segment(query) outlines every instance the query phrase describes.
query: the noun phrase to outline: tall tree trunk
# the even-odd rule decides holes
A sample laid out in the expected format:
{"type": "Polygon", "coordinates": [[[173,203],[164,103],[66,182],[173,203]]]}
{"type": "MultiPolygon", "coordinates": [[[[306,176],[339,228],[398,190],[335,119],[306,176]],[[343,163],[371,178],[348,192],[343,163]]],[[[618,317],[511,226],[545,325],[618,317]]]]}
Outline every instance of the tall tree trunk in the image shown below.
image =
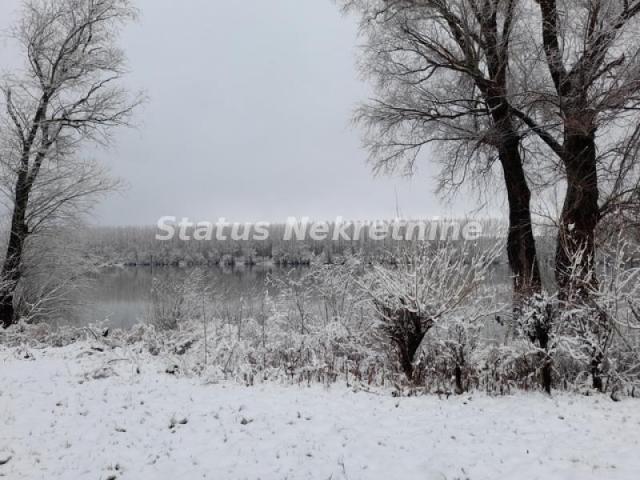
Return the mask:
{"type": "MultiPolygon", "coordinates": [[[[507,128],[503,134],[504,140],[499,148],[499,155],[503,170],[509,207],[509,229],[507,241],[507,250],[509,263],[513,276],[513,310],[515,315],[519,317],[526,302],[536,294],[540,294],[542,288],[540,271],[532,225],[530,204],[531,196],[523,166],[523,162],[519,147],[519,137],[513,129],[507,128]]],[[[531,336],[530,340],[537,343],[543,352],[541,360],[541,380],[542,386],[547,393],[551,393],[552,379],[552,364],[551,359],[547,352],[549,336],[549,324],[539,321],[535,328],[535,333],[531,336]]]]}
{"type": "MultiPolygon", "coordinates": [[[[40,101],[27,136],[23,141],[23,145],[20,162],[20,167],[17,175],[13,210],[10,234],[3,266],[0,275],[0,318],[3,328],[7,328],[17,321],[14,306],[15,289],[22,275],[21,269],[23,257],[24,245],[29,232],[26,220],[26,215],[32,186],[37,176],[41,165],[52,142],[49,138],[47,124],[41,125],[42,120],[46,117],[50,93],[44,92],[40,101]],[[42,142],[41,147],[37,154],[32,170],[30,170],[30,159],[33,147],[39,131],[42,131],[42,142]]],[[[12,102],[9,90],[8,97],[8,103],[12,102]]]]}
{"type": "MultiPolygon", "coordinates": [[[[477,85],[483,93],[491,112],[494,127],[499,158],[502,165],[509,207],[509,229],[507,241],[507,249],[509,264],[513,274],[514,309],[518,309],[522,302],[541,290],[541,279],[532,227],[530,205],[531,193],[526,179],[520,147],[521,138],[514,124],[511,108],[509,104],[508,70],[509,58],[508,41],[510,31],[502,32],[506,37],[499,41],[497,35],[498,27],[495,15],[488,15],[483,21],[482,31],[488,43],[484,47],[487,55],[487,65],[491,81],[487,83],[481,82],[477,85]]],[[[514,3],[508,9],[507,14],[513,14],[514,3]]]]}
{"type": "Polygon", "coordinates": [[[586,294],[587,289],[597,284],[594,270],[595,248],[595,232],[599,219],[599,208],[598,204],[599,194],[597,175],[595,136],[593,133],[574,132],[566,135],[566,153],[565,164],[567,183],[567,191],[561,215],[556,252],[556,278],[561,296],[566,297],[570,290],[579,296],[586,294]],[[571,268],[578,267],[577,271],[571,268]]]}
{"type": "Polygon", "coordinates": [[[504,144],[500,151],[500,156],[505,182],[509,207],[509,228],[507,242],[507,249],[509,264],[513,274],[514,303],[517,305],[541,290],[541,279],[532,227],[530,205],[531,194],[526,179],[519,150],[519,142],[516,138],[504,144]]]}
{"type": "Polygon", "coordinates": [[[21,267],[23,258],[24,244],[29,231],[26,222],[26,213],[29,195],[29,190],[25,184],[25,179],[26,175],[19,175],[16,191],[14,208],[12,218],[10,234],[4,263],[1,272],[2,285],[0,288],[0,318],[3,328],[7,328],[13,324],[17,320],[14,308],[14,292],[22,274],[21,267]]]}
{"type": "MultiPolygon", "coordinates": [[[[45,119],[50,97],[50,92],[44,92],[41,98],[28,134],[24,141],[15,187],[15,194],[10,234],[5,259],[0,276],[0,321],[3,327],[7,328],[17,321],[14,305],[15,290],[22,274],[22,266],[24,245],[29,233],[26,217],[32,187],[39,172],[40,168],[53,141],[49,136],[49,129],[48,124],[40,124],[45,119]],[[35,156],[31,170],[30,161],[33,146],[37,140],[38,132],[41,132],[40,147],[35,156]]],[[[9,92],[9,103],[11,97],[9,92]]]]}
{"type": "Polygon", "coordinates": [[[500,96],[496,95],[491,97],[489,103],[493,110],[493,117],[499,139],[497,147],[500,162],[502,166],[507,195],[509,212],[509,228],[507,242],[507,249],[509,265],[513,275],[514,308],[518,309],[526,299],[541,291],[541,278],[532,226],[530,205],[531,195],[524,170],[522,156],[520,152],[520,137],[513,125],[508,105],[503,99],[505,95],[500,92],[500,96]]]}

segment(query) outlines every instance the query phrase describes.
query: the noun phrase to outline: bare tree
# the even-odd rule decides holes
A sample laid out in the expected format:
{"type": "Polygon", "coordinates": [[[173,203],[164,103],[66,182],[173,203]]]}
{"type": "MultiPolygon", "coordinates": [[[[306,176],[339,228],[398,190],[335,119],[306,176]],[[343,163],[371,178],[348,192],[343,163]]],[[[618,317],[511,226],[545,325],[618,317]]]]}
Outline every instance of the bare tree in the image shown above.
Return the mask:
{"type": "Polygon", "coordinates": [[[496,161],[500,164],[509,206],[508,258],[513,274],[516,305],[542,288],[530,213],[531,194],[524,166],[521,123],[512,113],[509,75],[510,53],[521,0],[387,0],[347,0],[347,7],[360,13],[362,33],[366,40],[361,70],[374,81],[376,98],[360,109],[356,118],[368,128],[366,139],[375,171],[394,171],[400,168],[411,174],[415,162],[425,146],[432,144],[443,147],[442,188],[456,188],[463,182],[487,176],[496,161]]]}
{"type": "Polygon", "coordinates": [[[376,265],[356,281],[371,302],[378,318],[377,332],[385,345],[390,345],[398,363],[409,382],[415,382],[415,359],[426,335],[436,324],[454,320],[461,328],[460,317],[479,318],[478,311],[483,296],[478,294],[478,289],[485,280],[488,271],[498,255],[500,244],[486,250],[478,250],[477,246],[464,243],[458,246],[451,244],[438,245],[432,248],[421,246],[401,257],[397,266],[376,265]]]}
{"type": "Polygon", "coordinates": [[[0,319],[6,328],[15,321],[14,293],[22,274],[21,268],[26,241],[35,229],[42,228],[49,221],[69,215],[71,205],[82,205],[88,196],[111,189],[112,184],[99,174],[99,166],[77,159],[79,148],[88,141],[106,143],[112,128],[128,124],[132,111],[141,101],[141,97],[131,97],[119,83],[126,71],[124,54],[115,43],[122,26],[136,17],[136,11],[128,0],[29,0],[24,3],[22,19],[14,30],[14,36],[26,58],[26,69],[18,75],[5,77],[2,86],[5,108],[3,150],[3,173],[12,216],[6,254],[1,274],[4,286],[0,292],[0,319]]]}
{"type": "MultiPolygon", "coordinates": [[[[368,143],[376,170],[403,168],[410,172],[421,149],[432,142],[445,147],[443,186],[455,186],[469,178],[479,178],[489,171],[495,156],[502,166],[510,211],[509,259],[515,275],[515,291],[539,291],[535,246],[530,231],[530,186],[543,187],[566,182],[566,194],[558,222],[559,232],[556,253],[556,279],[561,290],[570,290],[569,279],[577,280],[569,271],[577,252],[584,263],[582,272],[591,272],[595,253],[595,229],[603,216],[614,213],[636,218],[640,203],[640,164],[637,160],[640,137],[638,110],[640,82],[640,44],[637,37],[640,1],[580,0],[459,0],[446,2],[441,0],[350,0],[347,4],[362,13],[362,28],[367,41],[362,70],[375,80],[376,99],[361,109],[359,119],[369,128],[368,143]],[[525,161],[532,164],[535,168],[524,169],[525,161]]],[[[589,281],[597,282],[596,276],[589,274],[589,281]]],[[[585,285],[585,294],[594,286],[585,285]]]]}
{"type": "MultiPolygon", "coordinates": [[[[585,292],[589,291],[596,280],[593,270],[595,251],[595,230],[602,215],[637,202],[638,184],[636,155],[638,142],[637,116],[640,82],[640,44],[634,32],[638,27],[639,1],[579,0],[535,0],[539,8],[532,8],[530,17],[539,25],[539,31],[532,36],[529,43],[530,61],[539,50],[545,76],[535,85],[521,85],[517,93],[529,106],[514,113],[559,157],[567,187],[560,219],[556,258],[556,279],[561,290],[566,291],[573,289],[567,282],[576,280],[573,259],[580,258],[583,263],[580,271],[584,272],[585,292]]],[[[528,64],[528,72],[537,72],[536,66],[528,64]]]]}

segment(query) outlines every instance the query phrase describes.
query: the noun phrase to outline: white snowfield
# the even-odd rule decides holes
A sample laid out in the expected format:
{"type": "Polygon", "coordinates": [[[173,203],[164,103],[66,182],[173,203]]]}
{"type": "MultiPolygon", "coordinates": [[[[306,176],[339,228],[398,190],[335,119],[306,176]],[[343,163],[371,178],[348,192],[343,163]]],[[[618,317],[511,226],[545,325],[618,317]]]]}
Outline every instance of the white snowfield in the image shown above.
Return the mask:
{"type": "Polygon", "coordinates": [[[616,403],[605,396],[588,397],[560,394],[550,398],[534,392],[494,398],[477,393],[440,399],[435,396],[394,398],[388,393],[355,392],[345,386],[286,386],[270,384],[247,387],[232,383],[208,383],[200,379],[167,374],[162,358],[134,356],[119,349],[93,353],[85,342],[66,347],[27,350],[34,358],[24,360],[26,349],[0,349],[0,479],[133,479],[137,480],[210,479],[566,479],[640,479],[640,401],[628,398],[616,403]]]}

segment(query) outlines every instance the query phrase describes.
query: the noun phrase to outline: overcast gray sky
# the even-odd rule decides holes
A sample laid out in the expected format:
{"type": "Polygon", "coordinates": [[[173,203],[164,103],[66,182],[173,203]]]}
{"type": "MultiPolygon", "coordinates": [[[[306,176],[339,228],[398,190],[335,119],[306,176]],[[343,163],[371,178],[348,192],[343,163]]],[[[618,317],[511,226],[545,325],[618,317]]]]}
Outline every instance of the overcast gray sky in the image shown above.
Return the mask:
{"type": "MultiPolygon", "coordinates": [[[[209,221],[223,216],[232,221],[284,221],[289,216],[309,216],[316,219],[332,219],[339,215],[349,218],[391,218],[396,212],[396,191],[401,212],[407,217],[460,214],[465,210],[441,203],[434,194],[433,168],[424,160],[414,179],[374,178],[365,162],[367,153],[360,147],[360,132],[349,123],[353,108],[368,95],[366,86],[358,77],[355,65],[357,42],[355,19],[343,17],[331,0],[256,0],[234,1],[208,0],[137,0],[142,15],[140,21],[127,29],[122,39],[132,71],[128,81],[133,88],[146,90],[150,102],[137,114],[139,129],[117,132],[114,149],[91,154],[105,160],[114,174],[127,180],[128,187],[123,193],[110,196],[97,207],[95,222],[105,224],[153,224],[160,216],[169,215],[209,221]]],[[[12,11],[17,11],[21,0],[0,0],[0,21],[3,29],[9,25],[12,11]]],[[[7,70],[16,59],[7,40],[1,43],[0,68],[7,70]]]]}

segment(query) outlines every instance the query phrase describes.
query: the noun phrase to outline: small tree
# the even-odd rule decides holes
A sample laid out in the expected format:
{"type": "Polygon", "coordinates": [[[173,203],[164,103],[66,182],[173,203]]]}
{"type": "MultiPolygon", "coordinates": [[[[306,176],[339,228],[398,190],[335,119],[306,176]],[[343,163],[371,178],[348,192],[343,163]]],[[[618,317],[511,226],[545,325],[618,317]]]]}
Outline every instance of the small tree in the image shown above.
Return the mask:
{"type": "Polygon", "coordinates": [[[376,265],[358,282],[368,295],[378,317],[377,331],[383,345],[390,345],[405,376],[411,382],[416,382],[415,369],[416,355],[428,331],[437,323],[462,313],[468,301],[476,292],[484,280],[488,270],[498,256],[498,247],[484,252],[470,244],[463,243],[459,245],[418,246],[416,252],[411,252],[400,259],[397,266],[376,265]]]}
{"type": "Polygon", "coordinates": [[[487,328],[487,320],[494,317],[503,306],[496,302],[496,291],[486,286],[479,288],[480,292],[475,293],[465,304],[465,308],[445,317],[441,322],[437,323],[434,337],[425,349],[433,349],[443,367],[439,372],[436,365],[436,373],[441,375],[441,379],[453,377],[455,394],[460,394],[469,389],[473,376],[477,376],[478,365],[477,350],[481,343],[481,331],[487,328]],[[452,375],[450,371],[452,365],[453,369],[452,375]]]}
{"type": "Polygon", "coordinates": [[[301,335],[309,333],[312,326],[313,315],[312,310],[315,293],[315,289],[314,270],[308,271],[304,271],[295,268],[291,268],[282,275],[269,275],[267,279],[267,285],[272,286],[279,291],[276,299],[276,303],[281,310],[286,313],[287,322],[301,335]]]}

